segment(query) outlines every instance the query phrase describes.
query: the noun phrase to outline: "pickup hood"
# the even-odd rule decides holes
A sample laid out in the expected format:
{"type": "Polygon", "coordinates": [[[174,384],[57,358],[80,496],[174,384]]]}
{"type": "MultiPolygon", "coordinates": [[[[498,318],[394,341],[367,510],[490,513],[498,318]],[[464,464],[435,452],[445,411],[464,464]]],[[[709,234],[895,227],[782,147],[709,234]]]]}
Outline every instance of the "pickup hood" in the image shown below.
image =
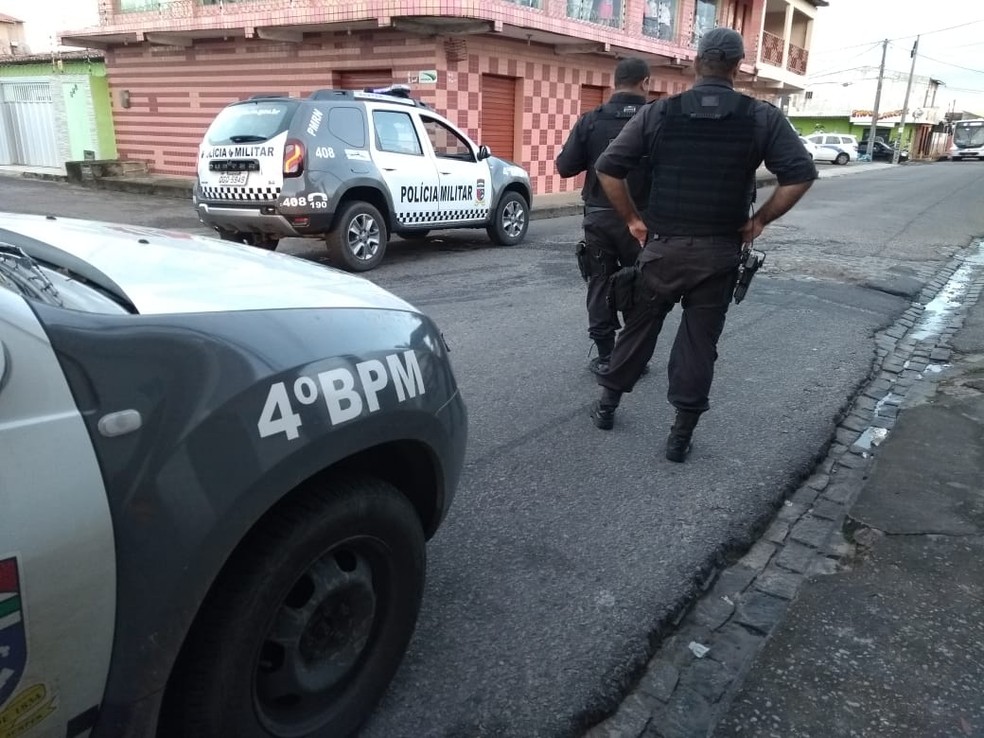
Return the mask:
{"type": "MultiPolygon", "coordinates": [[[[419,312],[410,304],[365,279],[292,256],[210,238],[173,231],[93,221],[0,213],[0,229],[46,244],[89,264],[118,285],[141,314],[161,314],[302,308],[372,308],[419,312]]],[[[0,235],[3,240],[17,241],[16,237],[0,235]]]]}

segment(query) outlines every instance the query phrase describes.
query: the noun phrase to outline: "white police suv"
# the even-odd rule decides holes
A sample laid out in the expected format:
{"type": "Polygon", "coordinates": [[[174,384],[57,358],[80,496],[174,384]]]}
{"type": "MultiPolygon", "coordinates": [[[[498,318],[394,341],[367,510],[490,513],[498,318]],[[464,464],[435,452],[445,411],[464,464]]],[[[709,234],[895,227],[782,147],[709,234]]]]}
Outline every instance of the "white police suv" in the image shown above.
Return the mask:
{"type": "Polygon", "coordinates": [[[356,730],[390,681],[415,627],[424,581],[426,539],[436,532],[453,497],[464,457],[468,421],[441,334],[431,320],[402,300],[361,278],[280,254],[212,239],[112,224],[0,214],[0,737],[172,738],[345,736],[356,730]]]}
{"type": "Polygon", "coordinates": [[[200,147],[194,202],[202,222],[218,231],[221,238],[274,249],[282,237],[324,237],[333,264],[352,271],[370,270],[382,261],[391,232],[409,239],[422,238],[434,229],[485,228],[494,243],[516,245],[526,236],[532,192],[529,176],[522,166],[494,157],[486,146],[478,146],[452,124],[423,103],[408,97],[406,85],[372,91],[320,90],[305,99],[259,96],[224,107],[210,126],[200,147]]]}

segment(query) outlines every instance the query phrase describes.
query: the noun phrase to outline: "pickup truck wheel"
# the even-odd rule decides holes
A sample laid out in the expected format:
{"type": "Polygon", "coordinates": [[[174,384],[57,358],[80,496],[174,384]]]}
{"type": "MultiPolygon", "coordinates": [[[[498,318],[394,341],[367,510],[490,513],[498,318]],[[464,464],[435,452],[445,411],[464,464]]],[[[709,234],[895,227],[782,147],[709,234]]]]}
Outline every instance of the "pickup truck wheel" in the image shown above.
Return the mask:
{"type": "Polygon", "coordinates": [[[425,538],[418,516],[409,501],[389,484],[370,477],[346,477],[322,487],[303,490],[272,511],[241,543],[209,594],[183,648],[165,698],[159,736],[198,738],[217,736],[296,738],[350,735],[363,722],[395,674],[413,632],[422,597],[425,568],[425,538]]]}
{"type": "Polygon", "coordinates": [[[513,190],[504,194],[498,204],[493,215],[493,219],[486,229],[490,239],[496,244],[510,246],[520,243],[524,238],[528,229],[529,221],[528,205],[525,199],[518,193],[513,190]]]}
{"type": "Polygon", "coordinates": [[[325,236],[331,262],[346,270],[358,272],[372,270],[382,261],[387,245],[387,229],[383,218],[378,209],[366,202],[354,201],[345,205],[337,220],[335,228],[325,236]]]}

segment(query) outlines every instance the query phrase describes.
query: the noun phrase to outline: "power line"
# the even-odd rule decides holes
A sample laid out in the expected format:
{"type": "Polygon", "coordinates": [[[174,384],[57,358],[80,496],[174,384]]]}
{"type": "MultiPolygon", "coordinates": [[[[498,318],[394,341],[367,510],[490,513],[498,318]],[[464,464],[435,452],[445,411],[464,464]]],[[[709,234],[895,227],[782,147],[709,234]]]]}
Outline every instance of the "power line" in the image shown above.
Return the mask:
{"type": "MultiPolygon", "coordinates": [[[[948,27],[920,33],[888,39],[890,41],[897,41],[909,39],[913,39],[918,35],[924,36],[936,34],[958,29],[982,23],[984,23],[984,18],[971,21],[948,27]]],[[[874,41],[868,41],[848,46],[815,52],[820,55],[842,51],[849,50],[863,46],[876,46],[881,44],[886,39],[881,39],[874,41]]]]}
{"type": "Polygon", "coordinates": [[[938,63],[976,73],[984,74],[984,70],[976,69],[953,63],[942,60],[922,54],[921,57],[928,60],[934,61],[938,63]]]}
{"type": "Polygon", "coordinates": [[[981,23],[984,23],[984,19],[980,19],[968,22],[932,31],[922,32],[918,34],[912,34],[905,36],[895,38],[889,40],[896,41],[918,37],[916,36],[926,36],[962,28],[981,23]]]}

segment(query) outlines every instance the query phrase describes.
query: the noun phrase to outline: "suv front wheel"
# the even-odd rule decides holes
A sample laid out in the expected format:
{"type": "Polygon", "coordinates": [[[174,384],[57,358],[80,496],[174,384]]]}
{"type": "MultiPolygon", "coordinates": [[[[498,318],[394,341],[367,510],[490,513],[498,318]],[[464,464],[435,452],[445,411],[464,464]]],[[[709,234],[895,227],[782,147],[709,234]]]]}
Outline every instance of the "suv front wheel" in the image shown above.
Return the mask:
{"type": "Polygon", "coordinates": [[[385,221],[377,208],[367,202],[353,201],[344,206],[332,231],[325,236],[330,260],[336,265],[349,271],[359,272],[373,269],[382,261],[386,248],[388,235],[385,221]]]}
{"type": "Polygon", "coordinates": [[[487,227],[487,232],[491,240],[499,245],[510,246],[517,244],[522,241],[526,234],[529,223],[529,215],[527,201],[517,192],[511,191],[505,193],[500,200],[494,212],[492,221],[487,227]]]}

